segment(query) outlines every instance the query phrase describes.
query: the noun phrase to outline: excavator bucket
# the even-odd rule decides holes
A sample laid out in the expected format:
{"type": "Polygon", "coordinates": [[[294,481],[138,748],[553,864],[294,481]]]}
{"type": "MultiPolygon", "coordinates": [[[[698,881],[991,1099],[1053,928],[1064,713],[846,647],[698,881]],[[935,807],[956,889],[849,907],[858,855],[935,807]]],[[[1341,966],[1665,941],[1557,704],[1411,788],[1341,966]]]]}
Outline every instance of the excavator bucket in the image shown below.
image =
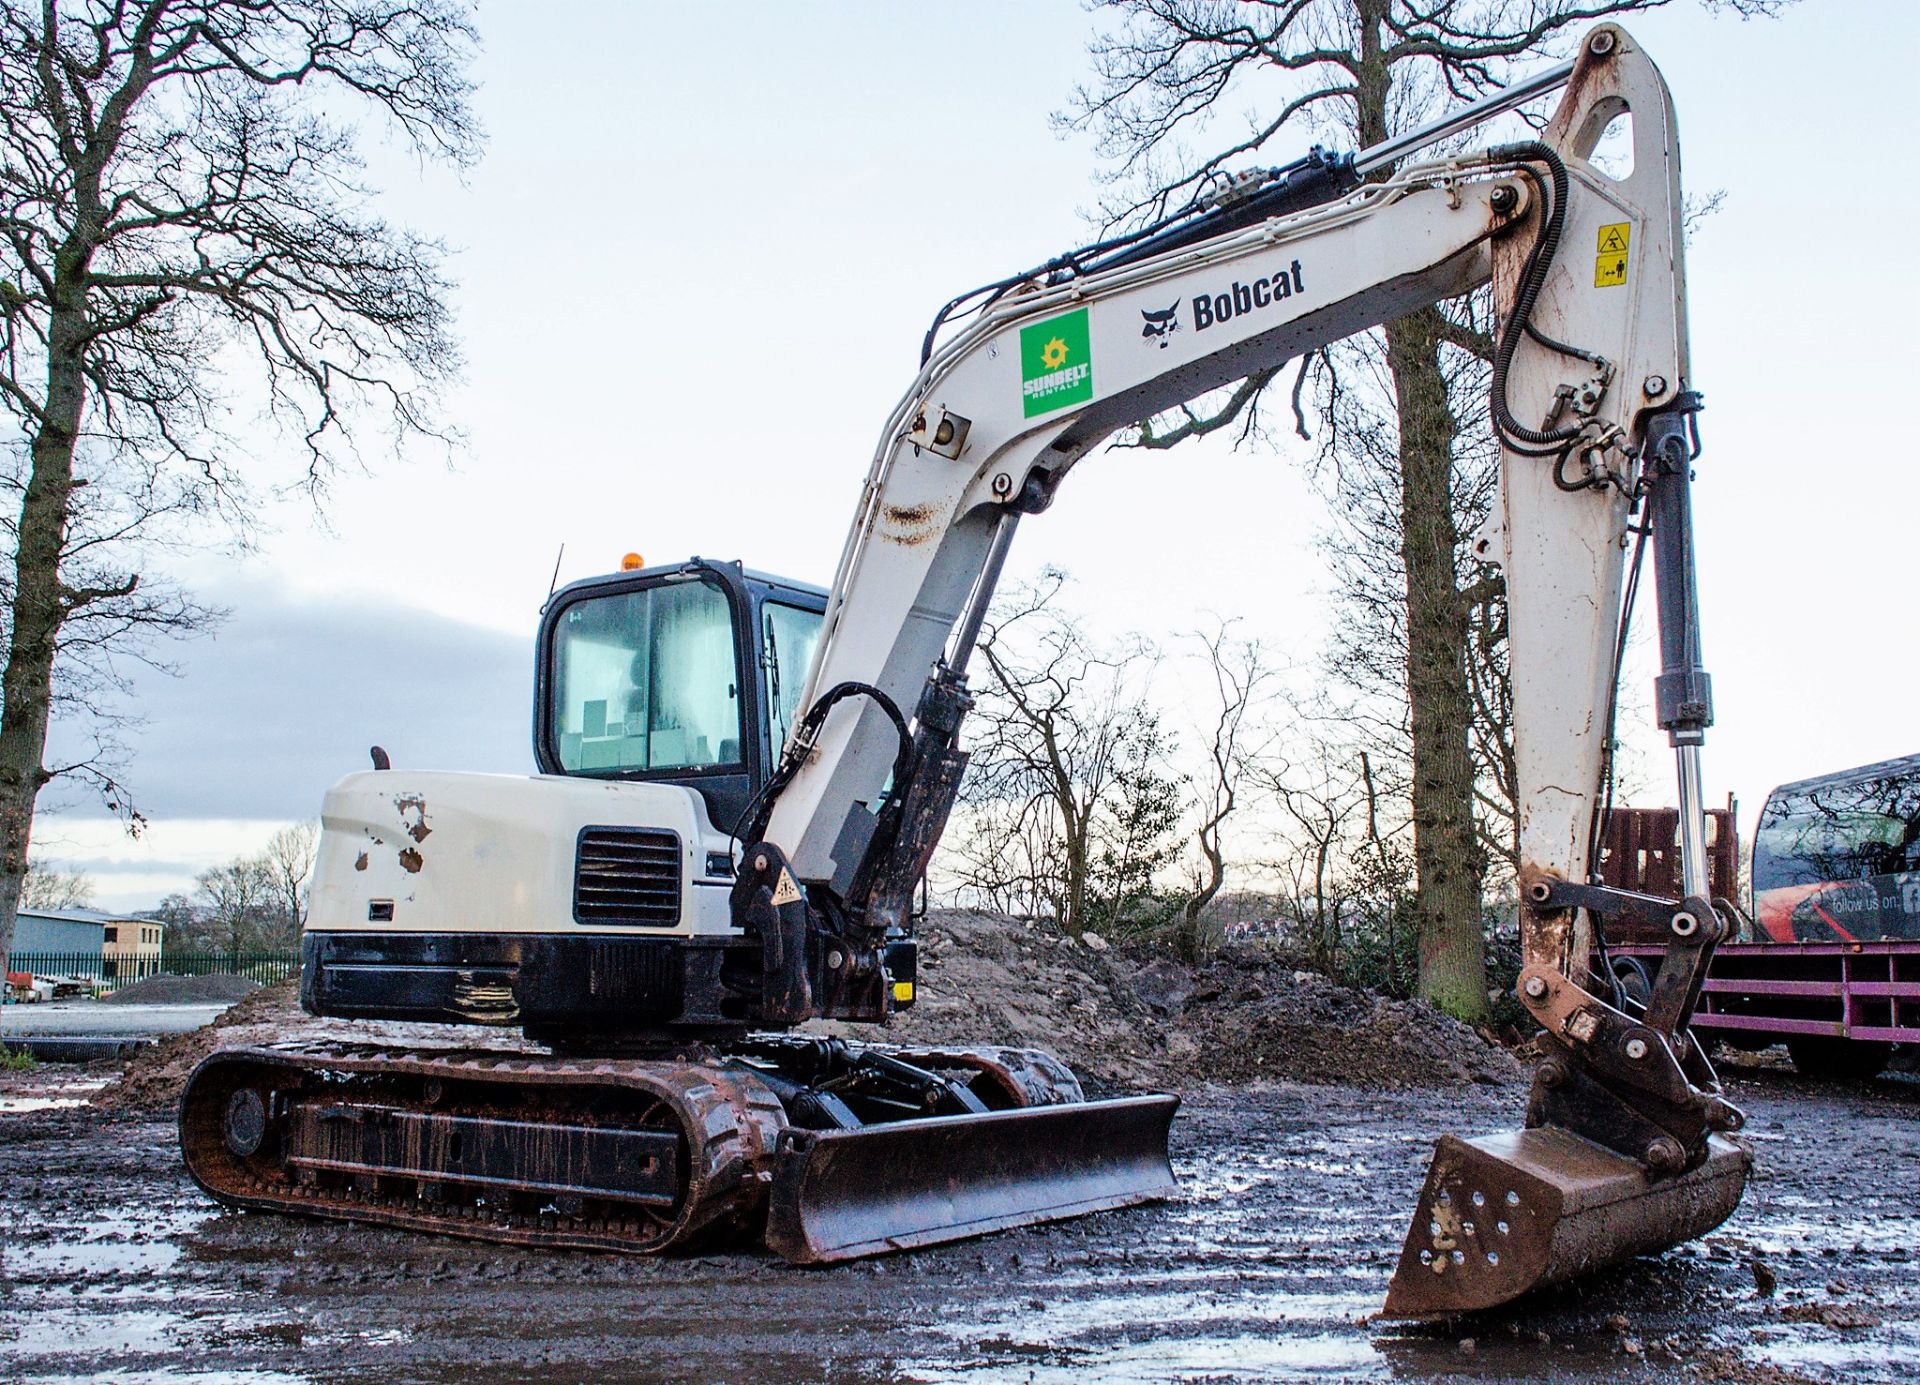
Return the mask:
{"type": "Polygon", "coordinates": [[[1752,1160],[1745,1150],[1720,1136],[1710,1136],[1706,1160],[1676,1176],[1651,1176],[1639,1163],[1565,1131],[1548,1126],[1468,1140],[1441,1136],[1381,1316],[1392,1319],[1428,1319],[1491,1308],[1546,1285],[1669,1248],[1710,1231],[1729,1217],[1740,1201],[1752,1160]]]}
{"type": "Polygon", "coordinates": [[[783,1136],[770,1197],[766,1238],[768,1247],[796,1264],[826,1264],[1166,1198],[1176,1191],[1168,1154],[1169,1129],[1179,1098],[1155,1095],[1015,1109],[974,1116],[905,1120],[856,1129],[821,1132],[791,1129],[783,1136]]]}

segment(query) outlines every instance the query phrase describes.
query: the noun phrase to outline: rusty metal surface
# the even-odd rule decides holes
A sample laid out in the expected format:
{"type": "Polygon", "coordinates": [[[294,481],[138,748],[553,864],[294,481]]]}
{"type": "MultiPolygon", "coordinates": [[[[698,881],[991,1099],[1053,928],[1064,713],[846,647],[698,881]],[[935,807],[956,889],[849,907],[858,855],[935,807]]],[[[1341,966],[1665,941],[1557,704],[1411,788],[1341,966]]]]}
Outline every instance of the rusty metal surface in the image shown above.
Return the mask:
{"type": "MultiPolygon", "coordinates": [[[[1607,815],[1601,841],[1598,871],[1603,883],[1613,888],[1673,899],[1681,897],[1678,809],[1670,808],[1615,808],[1607,815]]],[[[1709,883],[1714,898],[1737,899],[1739,842],[1733,810],[1711,809],[1707,811],[1709,883]]],[[[1629,919],[1607,920],[1606,941],[1610,944],[1664,943],[1669,940],[1665,925],[1648,926],[1629,919]]]]}
{"type": "Polygon", "coordinates": [[[1078,1078],[1063,1062],[1043,1050],[998,1046],[961,1048],[874,1046],[897,1058],[930,1069],[954,1068],[971,1069],[984,1075],[1005,1095],[1005,1101],[989,1104],[1013,1106],[1042,1106],[1084,1102],[1084,1093],[1078,1078]]]}
{"type": "Polygon", "coordinates": [[[1169,1129],[1179,1098],[1161,1095],[1020,1109],[962,1118],[905,1121],[834,1133],[791,1130],[783,1140],[769,1209],[767,1245],[795,1264],[826,1264],[1163,1199],[1177,1191],[1168,1155],[1169,1129]]]}
{"type": "Polygon", "coordinates": [[[1705,1162],[1678,1177],[1651,1177],[1640,1164],[1559,1129],[1530,1129],[1467,1140],[1441,1136],[1381,1316],[1392,1319],[1436,1318],[1494,1307],[1537,1288],[1674,1246],[1719,1226],[1738,1206],[1752,1161],[1749,1152],[1727,1139],[1711,1136],[1705,1162]]]}

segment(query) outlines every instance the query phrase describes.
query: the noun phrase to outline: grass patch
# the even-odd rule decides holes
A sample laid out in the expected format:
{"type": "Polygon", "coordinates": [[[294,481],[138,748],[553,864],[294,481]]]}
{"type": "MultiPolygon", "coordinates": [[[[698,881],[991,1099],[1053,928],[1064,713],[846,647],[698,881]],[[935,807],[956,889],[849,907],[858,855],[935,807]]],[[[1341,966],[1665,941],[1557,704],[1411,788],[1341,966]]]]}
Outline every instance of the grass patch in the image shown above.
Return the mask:
{"type": "Polygon", "coordinates": [[[24,1049],[12,1050],[0,1043],[0,1071],[16,1072],[34,1070],[38,1065],[38,1061],[32,1053],[24,1049]]]}

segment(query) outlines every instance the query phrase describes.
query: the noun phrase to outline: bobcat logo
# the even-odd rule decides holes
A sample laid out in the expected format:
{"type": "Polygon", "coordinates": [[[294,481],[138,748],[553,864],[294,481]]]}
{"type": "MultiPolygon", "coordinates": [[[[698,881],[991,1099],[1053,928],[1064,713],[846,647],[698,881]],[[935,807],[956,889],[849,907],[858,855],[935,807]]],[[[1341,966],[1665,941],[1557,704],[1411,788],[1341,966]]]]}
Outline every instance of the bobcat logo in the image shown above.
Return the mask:
{"type": "Polygon", "coordinates": [[[1142,310],[1143,324],[1142,338],[1155,339],[1162,350],[1168,345],[1170,335],[1180,328],[1178,313],[1179,304],[1178,300],[1169,308],[1157,311],[1142,310]]]}

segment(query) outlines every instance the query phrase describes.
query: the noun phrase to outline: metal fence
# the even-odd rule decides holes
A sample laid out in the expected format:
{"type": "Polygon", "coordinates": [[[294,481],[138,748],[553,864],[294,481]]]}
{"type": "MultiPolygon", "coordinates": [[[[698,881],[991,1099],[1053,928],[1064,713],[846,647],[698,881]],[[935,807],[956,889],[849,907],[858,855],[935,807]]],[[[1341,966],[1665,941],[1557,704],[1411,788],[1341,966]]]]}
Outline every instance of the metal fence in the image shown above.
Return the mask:
{"type": "Polygon", "coordinates": [[[83,981],[89,991],[107,993],[152,976],[231,975],[245,977],[263,985],[274,985],[298,973],[299,953],[292,951],[237,953],[168,953],[161,955],[107,956],[97,953],[10,953],[6,962],[6,972],[83,981]]]}

